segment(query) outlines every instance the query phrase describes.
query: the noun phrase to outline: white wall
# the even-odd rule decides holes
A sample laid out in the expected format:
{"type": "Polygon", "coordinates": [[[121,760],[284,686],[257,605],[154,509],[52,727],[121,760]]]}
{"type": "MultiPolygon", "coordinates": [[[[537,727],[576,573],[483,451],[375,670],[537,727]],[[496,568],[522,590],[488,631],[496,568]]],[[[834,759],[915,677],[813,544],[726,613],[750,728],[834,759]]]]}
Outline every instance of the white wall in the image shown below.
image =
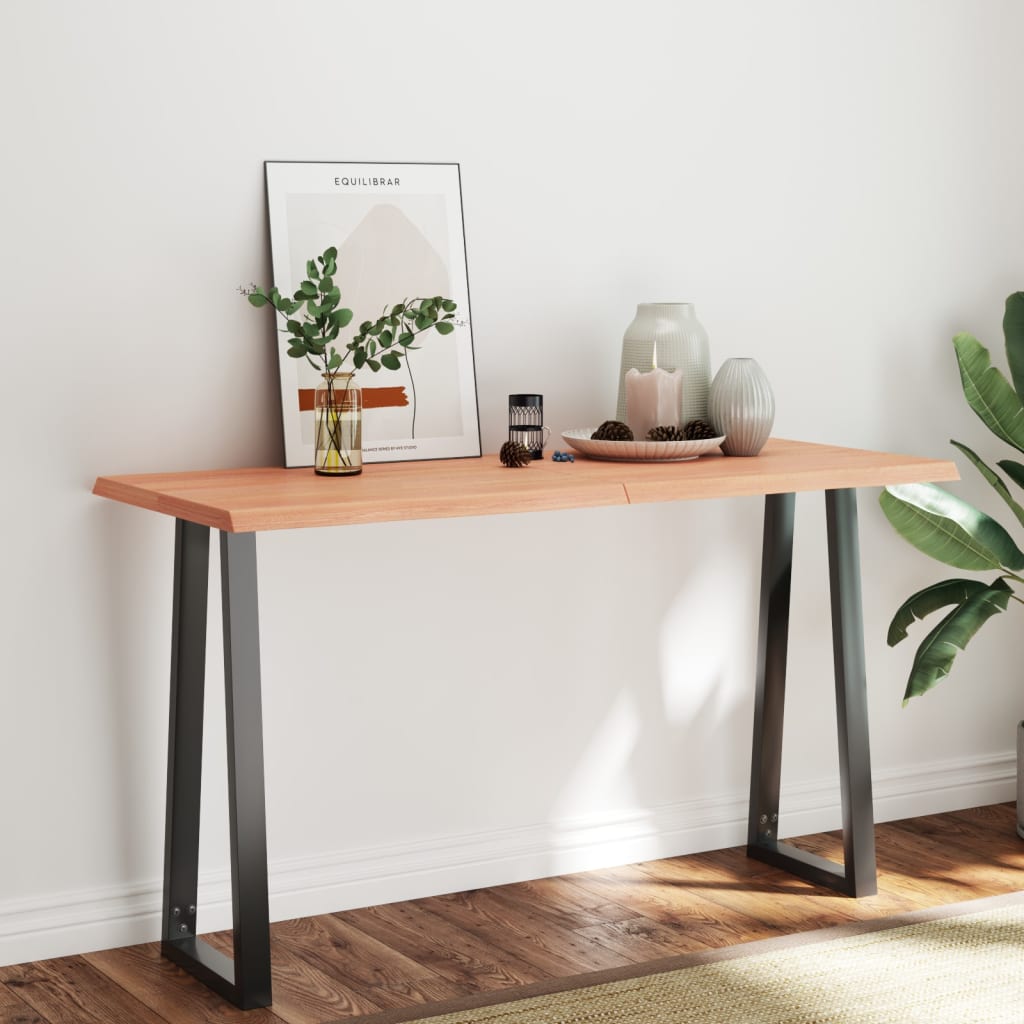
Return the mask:
{"type": "MultiPolygon", "coordinates": [[[[91,497],[96,474],[278,463],[281,447],[274,346],[267,321],[243,302],[238,285],[269,280],[263,185],[264,159],[460,161],[484,450],[499,447],[509,391],[541,391],[555,432],[611,414],[622,333],[640,300],[692,300],[711,335],[715,366],[730,354],[756,356],[777,390],[777,435],[948,457],[950,435],[1001,458],[961,399],[950,337],[969,328],[999,350],[1002,300],[1024,284],[1024,135],[1019,131],[1024,7],[1012,1],[726,3],[639,0],[613,9],[581,3],[181,2],[39,0],[10,7],[0,45],[4,140],[0,259],[5,343],[0,410],[5,468],[0,666],[0,963],[132,942],[158,935],[173,522],[91,497]]],[[[272,914],[278,918],[741,842],[748,768],[761,503],[749,500],[268,534],[259,541],[272,914]],[[326,558],[364,580],[361,610],[340,609],[331,640],[346,656],[329,660],[310,612],[326,597],[316,571],[326,558]],[[371,570],[382,559],[406,569],[402,593],[381,587],[371,570]]],[[[1012,798],[1014,721],[1020,716],[1017,613],[991,623],[940,690],[903,711],[899,703],[911,650],[885,647],[887,619],[905,595],[944,573],[901,545],[866,491],[860,505],[873,754],[879,819],[1012,798]]],[[[798,501],[797,586],[785,773],[789,832],[838,826],[821,500],[798,501]]],[[[212,634],[201,927],[228,921],[219,639],[212,634]]],[[[988,500],[972,480],[961,491],[988,500]]]]}

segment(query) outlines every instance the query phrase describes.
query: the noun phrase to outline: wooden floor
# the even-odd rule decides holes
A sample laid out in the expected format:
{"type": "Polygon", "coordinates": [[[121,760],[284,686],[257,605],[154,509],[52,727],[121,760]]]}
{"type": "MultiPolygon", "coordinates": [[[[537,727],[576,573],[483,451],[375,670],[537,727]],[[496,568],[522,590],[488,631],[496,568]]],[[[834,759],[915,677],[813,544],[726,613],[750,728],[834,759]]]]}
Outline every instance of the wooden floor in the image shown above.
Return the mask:
{"type": "MultiPolygon", "coordinates": [[[[221,1024],[243,1020],[253,1024],[313,1024],[567,976],[704,949],[1024,889],[1024,842],[1015,835],[1015,805],[1001,805],[877,825],[879,895],[859,900],[838,896],[746,858],[739,848],[273,924],[274,1003],[272,1009],[239,1012],[160,957],[155,943],[0,969],[0,1024],[221,1024]]],[[[840,847],[834,834],[797,840],[802,847],[837,859],[840,847]]],[[[230,953],[230,934],[207,937],[230,953]]]]}

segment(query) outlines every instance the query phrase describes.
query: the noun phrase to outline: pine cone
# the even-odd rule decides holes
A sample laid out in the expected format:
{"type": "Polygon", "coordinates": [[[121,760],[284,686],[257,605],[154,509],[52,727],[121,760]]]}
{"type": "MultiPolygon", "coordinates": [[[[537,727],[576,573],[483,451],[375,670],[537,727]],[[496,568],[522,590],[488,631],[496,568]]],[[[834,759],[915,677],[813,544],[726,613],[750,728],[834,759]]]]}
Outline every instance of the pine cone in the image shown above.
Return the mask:
{"type": "Polygon", "coordinates": [[[648,431],[647,435],[647,439],[651,441],[677,441],[685,439],[685,435],[678,427],[669,425],[657,426],[648,431]]]}
{"type": "Polygon", "coordinates": [[[508,441],[502,445],[499,454],[500,461],[507,467],[516,468],[528,465],[532,458],[530,451],[521,443],[513,441],[508,441]]]}
{"type": "Polygon", "coordinates": [[[715,438],[719,435],[715,429],[709,424],[702,420],[694,420],[687,423],[683,429],[683,434],[687,440],[698,440],[715,438]]]}
{"type": "Polygon", "coordinates": [[[598,440],[633,441],[634,437],[632,430],[624,423],[620,421],[605,421],[591,434],[591,439],[598,440]]]}

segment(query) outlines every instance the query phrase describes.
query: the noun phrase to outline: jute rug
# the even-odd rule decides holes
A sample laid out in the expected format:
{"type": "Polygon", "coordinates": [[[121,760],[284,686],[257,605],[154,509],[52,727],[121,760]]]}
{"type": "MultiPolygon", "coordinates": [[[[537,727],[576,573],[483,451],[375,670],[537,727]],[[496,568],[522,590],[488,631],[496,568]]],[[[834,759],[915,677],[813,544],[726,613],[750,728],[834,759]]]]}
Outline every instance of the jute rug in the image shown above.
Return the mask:
{"type": "Polygon", "coordinates": [[[756,942],[461,1000],[358,1018],[359,1024],[393,1024],[414,1020],[427,1024],[1024,1024],[1024,893],[1015,893],[880,920],[756,942]]]}

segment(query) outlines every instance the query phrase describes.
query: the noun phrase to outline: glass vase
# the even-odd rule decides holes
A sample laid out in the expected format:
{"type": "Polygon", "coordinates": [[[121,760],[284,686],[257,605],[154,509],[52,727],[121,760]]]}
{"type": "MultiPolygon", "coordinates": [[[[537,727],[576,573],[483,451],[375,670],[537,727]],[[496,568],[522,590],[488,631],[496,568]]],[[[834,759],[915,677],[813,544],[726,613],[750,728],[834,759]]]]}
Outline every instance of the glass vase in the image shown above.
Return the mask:
{"type": "Polygon", "coordinates": [[[361,390],[354,382],[352,372],[324,373],[322,382],[316,389],[314,401],[315,425],[315,448],[314,469],[317,474],[332,476],[358,475],[362,469],[361,434],[362,402],[361,390]]]}

